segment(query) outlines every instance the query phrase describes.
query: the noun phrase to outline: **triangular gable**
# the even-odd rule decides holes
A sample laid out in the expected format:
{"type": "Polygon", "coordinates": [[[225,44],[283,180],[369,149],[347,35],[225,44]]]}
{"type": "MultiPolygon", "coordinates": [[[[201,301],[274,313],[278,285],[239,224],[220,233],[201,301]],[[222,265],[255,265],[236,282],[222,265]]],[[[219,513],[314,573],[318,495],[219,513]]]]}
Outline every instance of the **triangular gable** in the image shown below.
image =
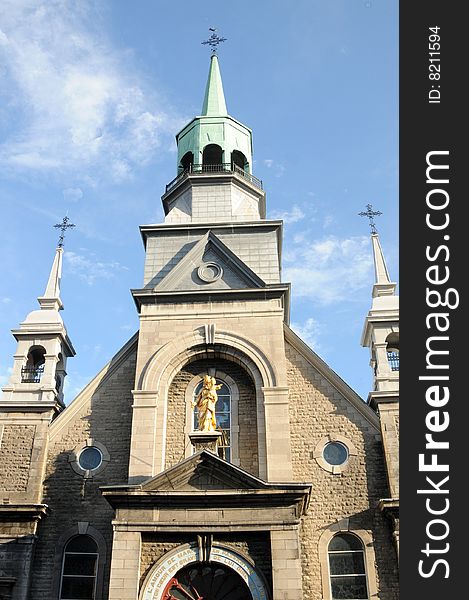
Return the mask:
{"type": "Polygon", "coordinates": [[[380,421],[378,416],[344,380],[330,367],[298,336],[293,331],[288,325],[284,324],[285,340],[292,346],[322,375],[342,396],[361,416],[380,433],[380,421]]]}
{"type": "Polygon", "coordinates": [[[237,467],[223,460],[210,452],[202,450],[174,466],[141,484],[142,492],[161,491],[197,491],[236,490],[240,489],[251,490],[259,490],[269,488],[268,484],[237,467]]]}
{"type": "Polygon", "coordinates": [[[83,409],[83,407],[90,403],[93,396],[101,386],[119,370],[125,362],[137,354],[138,338],[139,335],[137,331],[93,378],[52,422],[49,429],[49,440],[51,441],[60,434],[83,409]]]}
{"type": "Polygon", "coordinates": [[[265,287],[265,282],[259,277],[216,236],[212,231],[208,231],[168,274],[155,286],[154,291],[175,291],[207,289],[256,289],[265,287]],[[220,276],[215,275],[212,282],[210,277],[217,268],[221,268],[220,276]],[[210,263],[216,267],[210,267],[210,263]]]}

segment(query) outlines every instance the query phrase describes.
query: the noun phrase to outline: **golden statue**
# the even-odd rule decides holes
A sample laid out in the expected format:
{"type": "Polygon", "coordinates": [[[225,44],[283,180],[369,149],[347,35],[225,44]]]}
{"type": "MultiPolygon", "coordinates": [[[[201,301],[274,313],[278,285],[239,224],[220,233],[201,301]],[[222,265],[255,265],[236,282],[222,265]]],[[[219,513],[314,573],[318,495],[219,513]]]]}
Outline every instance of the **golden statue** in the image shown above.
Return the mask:
{"type": "Polygon", "coordinates": [[[222,384],[216,384],[216,379],[206,374],[203,378],[203,383],[202,388],[197,396],[196,400],[192,402],[192,408],[198,407],[198,427],[199,431],[216,431],[216,425],[215,406],[218,399],[217,390],[221,388],[222,384]]]}

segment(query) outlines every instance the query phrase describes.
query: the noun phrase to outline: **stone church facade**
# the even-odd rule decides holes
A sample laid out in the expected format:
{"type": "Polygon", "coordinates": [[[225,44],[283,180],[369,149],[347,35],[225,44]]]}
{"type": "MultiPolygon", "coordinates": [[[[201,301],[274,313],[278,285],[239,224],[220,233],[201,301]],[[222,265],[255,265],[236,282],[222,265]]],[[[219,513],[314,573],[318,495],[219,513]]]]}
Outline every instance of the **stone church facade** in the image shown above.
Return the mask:
{"type": "Polygon", "coordinates": [[[288,327],[290,286],[280,280],[282,221],[266,219],[263,185],[252,173],[252,131],[227,114],[217,56],[212,55],[202,114],[194,119],[177,135],[179,171],[162,196],[165,223],[140,227],[146,252],[143,288],[131,290],[140,318],[139,330],[65,409],[62,392],[67,361],[75,352],[61,317],[60,282],[63,248],[58,247],[39,310],[31,312],[13,333],[18,343],[11,378],[0,400],[0,598],[15,600],[266,600],[397,599],[398,533],[398,300],[386,266],[377,234],[371,235],[376,277],[361,344],[370,348],[374,387],[366,403],[288,327]],[[219,385],[216,407],[217,431],[206,434],[198,430],[192,406],[206,374],[219,385]]]}

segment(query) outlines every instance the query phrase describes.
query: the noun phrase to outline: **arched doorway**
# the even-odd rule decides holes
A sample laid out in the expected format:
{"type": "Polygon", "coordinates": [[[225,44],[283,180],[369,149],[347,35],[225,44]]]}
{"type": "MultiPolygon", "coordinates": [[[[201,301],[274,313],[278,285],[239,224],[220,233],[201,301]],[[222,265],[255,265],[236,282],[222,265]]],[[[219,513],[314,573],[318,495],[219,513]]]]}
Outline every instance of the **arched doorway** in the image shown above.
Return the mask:
{"type": "Polygon", "coordinates": [[[167,553],[157,562],[150,569],[144,581],[140,595],[140,600],[269,600],[270,596],[264,579],[251,562],[239,553],[221,544],[213,543],[210,554],[210,562],[201,561],[202,555],[197,543],[182,545],[167,553]]]}
{"type": "Polygon", "coordinates": [[[183,568],[177,572],[167,585],[161,600],[252,600],[252,595],[243,579],[233,570],[225,565],[217,564],[210,564],[196,563],[183,568]]]}

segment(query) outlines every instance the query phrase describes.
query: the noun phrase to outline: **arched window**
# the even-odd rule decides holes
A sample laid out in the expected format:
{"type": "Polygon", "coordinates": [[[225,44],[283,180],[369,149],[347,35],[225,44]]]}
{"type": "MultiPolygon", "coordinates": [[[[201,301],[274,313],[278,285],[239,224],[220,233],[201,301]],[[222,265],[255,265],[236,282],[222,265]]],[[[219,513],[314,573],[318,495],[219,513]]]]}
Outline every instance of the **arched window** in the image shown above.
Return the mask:
{"type": "Polygon", "coordinates": [[[194,157],[193,153],[190,151],[186,153],[185,153],[180,162],[180,167],[181,171],[186,171],[190,170],[191,166],[192,166],[194,161],[194,157]]]}
{"type": "Polygon", "coordinates": [[[60,600],[94,600],[96,595],[97,568],[98,566],[98,550],[96,542],[89,535],[79,535],[74,537],[66,544],[63,555],[61,579],[60,592],[59,596],[60,600]]]}
{"type": "MultiPolygon", "coordinates": [[[[217,384],[223,385],[217,392],[218,398],[215,409],[217,429],[222,431],[223,435],[220,441],[218,448],[220,456],[231,463],[231,391],[228,385],[221,380],[217,379],[217,384]]],[[[195,431],[198,427],[198,411],[196,407],[194,411],[194,416],[193,427],[195,431]]],[[[203,382],[199,382],[194,391],[194,401],[199,393],[202,388],[203,382]]]]}
{"type": "Polygon", "coordinates": [[[248,164],[246,158],[243,153],[237,150],[233,150],[232,154],[231,155],[232,164],[244,171],[248,171],[248,164]]]}
{"type": "Polygon", "coordinates": [[[388,361],[392,371],[399,371],[399,333],[391,333],[386,339],[387,348],[386,346],[388,361]]]}
{"type": "Polygon", "coordinates": [[[339,533],[333,537],[329,543],[328,550],[329,571],[331,592],[331,598],[334,600],[361,600],[369,598],[364,555],[364,548],[360,539],[354,535],[349,533],[339,533]]]}
{"type": "Polygon", "coordinates": [[[44,370],[46,349],[41,346],[34,346],[29,349],[25,366],[21,368],[22,383],[39,383],[44,370]]]}
{"type": "Polygon", "coordinates": [[[204,166],[207,165],[221,165],[223,161],[222,160],[222,153],[223,153],[222,149],[219,145],[213,144],[209,144],[204,148],[202,161],[204,166]]]}

